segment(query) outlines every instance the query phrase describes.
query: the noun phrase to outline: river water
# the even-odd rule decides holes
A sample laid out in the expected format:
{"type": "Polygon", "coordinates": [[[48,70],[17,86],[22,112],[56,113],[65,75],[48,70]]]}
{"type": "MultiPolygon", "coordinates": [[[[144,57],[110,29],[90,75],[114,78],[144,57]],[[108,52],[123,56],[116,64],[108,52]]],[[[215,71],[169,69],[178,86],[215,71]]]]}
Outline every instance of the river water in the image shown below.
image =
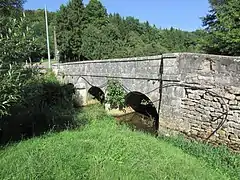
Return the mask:
{"type": "Polygon", "coordinates": [[[114,117],[121,123],[125,123],[131,127],[132,128],[136,130],[146,132],[152,134],[154,134],[155,130],[153,124],[154,126],[154,121],[150,118],[144,115],[140,114],[136,112],[132,112],[132,113],[116,116],[114,117]]]}

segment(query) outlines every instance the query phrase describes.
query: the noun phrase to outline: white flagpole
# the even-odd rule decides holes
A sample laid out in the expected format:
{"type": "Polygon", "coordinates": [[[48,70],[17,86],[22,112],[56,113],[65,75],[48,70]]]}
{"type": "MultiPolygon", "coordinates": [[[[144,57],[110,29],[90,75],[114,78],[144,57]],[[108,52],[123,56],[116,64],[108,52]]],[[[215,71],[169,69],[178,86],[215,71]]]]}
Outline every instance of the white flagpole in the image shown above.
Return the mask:
{"type": "Polygon", "coordinates": [[[48,25],[47,10],[46,4],[45,6],[45,16],[46,28],[47,42],[48,56],[48,66],[50,70],[51,66],[51,62],[50,55],[50,51],[49,38],[48,25]]]}

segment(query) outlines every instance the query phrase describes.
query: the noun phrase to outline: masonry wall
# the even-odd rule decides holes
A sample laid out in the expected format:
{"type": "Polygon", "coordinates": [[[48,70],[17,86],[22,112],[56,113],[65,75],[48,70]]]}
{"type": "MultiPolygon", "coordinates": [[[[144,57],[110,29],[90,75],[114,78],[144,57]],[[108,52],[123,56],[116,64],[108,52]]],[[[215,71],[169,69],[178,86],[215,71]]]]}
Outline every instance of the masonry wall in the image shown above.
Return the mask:
{"type": "Polygon", "coordinates": [[[172,76],[174,80],[178,79],[179,81],[176,86],[174,84],[171,88],[171,82],[164,82],[165,86],[169,86],[164,88],[160,122],[162,127],[182,132],[193,137],[211,141],[217,144],[226,144],[236,150],[240,150],[240,78],[240,59],[235,57],[217,56],[209,55],[184,53],[186,54],[176,54],[176,59],[172,59],[171,62],[164,62],[175,67],[175,71],[170,72],[166,65],[163,78],[168,79],[172,76]]]}
{"type": "Polygon", "coordinates": [[[108,79],[116,79],[120,81],[124,87],[127,92],[138,91],[146,95],[153,101],[157,108],[158,107],[159,91],[159,68],[160,64],[161,56],[153,56],[149,57],[144,57],[132,58],[118,59],[104,60],[90,61],[67,63],[62,64],[53,66],[54,71],[58,72],[59,78],[63,78],[64,82],[72,82],[81,94],[83,105],[86,101],[86,93],[92,86],[96,86],[102,89],[106,94],[106,87],[108,79]]]}
{"type": "Polygon", "coordinates": [[[64,81],[71,82],[77,87],[82,99],[83,104],[86,99],[87,90],[93,85],[101,88],[105,91],[107,79],[111,78],[115,78],[119,79],[128,91],[139,91],[148,96],[154,103],[158,109],[159,91],[159,67],[163,56],[163,73],[162,77],[163,83],[161,104],[160,111],[160,131],[168,129],[183,133],[192,137],[210,141],[219,144],[226,144],[236,150],[240,150],[240,84],[239,80],[240,74],[240,58],[234,57],[207,55],[203,54],[181,53],[174,53],[161,56],[144,57],[121,59],[94,61],[67,63],[53,66],[53,68],[64,81]]]}

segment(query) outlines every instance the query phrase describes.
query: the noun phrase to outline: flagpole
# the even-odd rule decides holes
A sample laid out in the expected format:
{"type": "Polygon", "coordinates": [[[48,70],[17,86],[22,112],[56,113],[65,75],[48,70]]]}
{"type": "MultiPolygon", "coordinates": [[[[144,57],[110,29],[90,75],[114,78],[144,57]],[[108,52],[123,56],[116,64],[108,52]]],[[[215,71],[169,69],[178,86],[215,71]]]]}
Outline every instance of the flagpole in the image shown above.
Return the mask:
{"type": "Polygon", "coordinates": [[[47,10],[46,4],[45,6],[45,16],[46,28],[47,42],[48,56],[48,66],[50,70],[51,66],[51,62],[50,55],[50,51],[49,38],[48,25],[47,10]]]}

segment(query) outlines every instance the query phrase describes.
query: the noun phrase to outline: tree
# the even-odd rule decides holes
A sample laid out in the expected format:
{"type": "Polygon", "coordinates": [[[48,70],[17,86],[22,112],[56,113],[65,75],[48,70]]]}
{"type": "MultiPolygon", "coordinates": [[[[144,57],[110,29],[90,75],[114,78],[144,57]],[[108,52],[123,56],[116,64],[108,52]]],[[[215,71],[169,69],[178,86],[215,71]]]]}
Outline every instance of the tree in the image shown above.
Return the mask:
{"type": "MultiPolygon", "coordinates": [[[[38,56],[40,57],[47,58],[46,38],[45,21],[45,14],[44,9],[39,9],[35,10],[25,10],[27,22],[28,24],[32,24],[32,27],[37,41],[39,46],[38,52],[38,56]]],[[[54,52],[54,48],[51,48],[52,47],[54,47],[54,39],[53,34],[55,23],[56,13],[54,12],[48,12],[49,33],[50,45],[50,50],[51,55],[53,56],[54,52]]]]}
{"type": "Polygon", "coordinates": [[[16,15],[16,13],[18,13],[23,10],[23,4],[27,1],[25,0],[1,0],[0,3],[0,16],[5,16],[16,15]]]}
{"type": "Polygon", "coordinates": [[[11,18],[10,18],[8,22],[5,26],[7,27],[8,31],[4,34],[0,34],[1,38],[0,39],[0,64],[9,66],[7,65],[9,64],[16,63],[20,63],[20,64],[31,58],[37,51],[38,53],[38,44],[35,37],[34,36],[34,32],[32,26],[33,25],[28,25],[24,12],[23,15],[19,20],[11,18]]]}
{"type": "Polygon", "coordinates": [[[229,1],[220,0],[210,1],[211,8],[207,16],[203,18],[203,25],[207,34],[202,44],[202,48],[205,52],[209,53],[227,55],[240,55],[240,0],[227,0],[229,1]]]}
{"type": "Polygon", "coordinates": [[[91,24],[92,24],[96,27],[100,28],[108,24],[108,17],[107,11],[100,1],[98,0],[90,0],[86,7],[84,11],[84,25],[91,24]]]}
{"type": "Polygon", "coordinates": [[[81,50],[82,42],[82,35],[81,37],[83,26],[83,16],[84,6],[82,2],[82,0],[70,0],[66,7],[63,4],[57,14],[57,18],[56,22],[57,26],[58,42],[60,49],[60,53],[61,57],[65,57],[64,60],[66,61],[75,60],[79,60],[82,54],[81,50]]]}
{"type": "Polygon", "coordinates": [[[84,8],[81,1],[77,0],[72,0],[65,6],[61,6],[60,10],[57,14],[57,28],[58,44],[61,56],[64,61],[70,61],[81,60],[78,55],[83,56],[89,59],[118,58],[130,56],[142,56],[155,55],[170,51],[171,52],[176,51],[180,52],[185,51],[196,52],[198,48],[196,45],[198,36],[191,32],[187,32],[179,30],[173,28],[169,29],[159,29],[147,22],[141,23],[140,20],[133,17],[128,17],[124,18],[117,14],[110,14],[108,15],[106,10],[99,0],[90,0],[86,7],[84,8]]]}
{"type": "Polygon", "coordinates": [[[69,22],[69,28],[70,28],[72,33],[70,35],[70,44],[74,57],[80,59],[81,53],[81,48],[82,42],[81,37],[82,29],[83,25],[82,25],[84,6],[82,0],[71,0],[68,5],[69,11],[68,10],[69,22]]]}
{"type": "Polygon", "coordinates": [[[109,58],[120,57],[122,56],[117,56],[121,51],[122,44],[121,43],[120,37],[121,35],[119,31],[114,25],[110,24],[107,26],[103,26],[100,29],[91,24],[89,24],[87,28],[84,29],[83,34],[83,39],[82,49],[83,55],[87,57],[88,58],[97,60],[98,59],[104,59],[109,58]]]}

